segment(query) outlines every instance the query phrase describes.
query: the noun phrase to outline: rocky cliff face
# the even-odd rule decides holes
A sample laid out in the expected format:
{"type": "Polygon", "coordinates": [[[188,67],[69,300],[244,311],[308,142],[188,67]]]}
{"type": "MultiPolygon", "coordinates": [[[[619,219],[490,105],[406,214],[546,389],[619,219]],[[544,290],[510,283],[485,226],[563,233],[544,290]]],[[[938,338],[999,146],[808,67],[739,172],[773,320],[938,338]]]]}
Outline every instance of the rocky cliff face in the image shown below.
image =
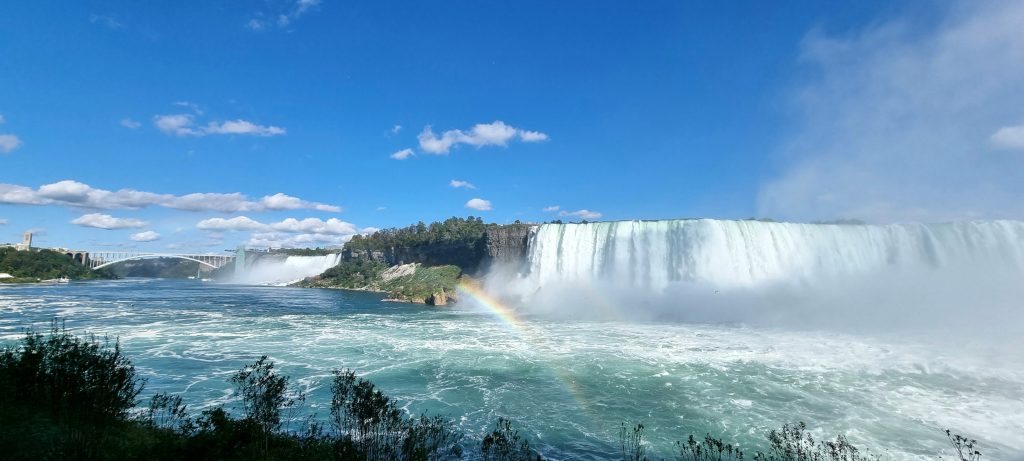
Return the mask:
{"type": "Polygon", "coordinates": [[[494,264],[501,264],[524,265],[526,261],[529,240],[532,230],[537,226],[525,224],[510,224],[491,228],[487,230],[484,241],[486,254],[485,255],[484,268],[494,264]]]}
{"type": "Polygon", "coordinates": [[[440,244],[421,245],[412,247],[390,247],[379,250],[343,250],[342,255],[345,261],[359,259],[376,261],[391,266],[416,263],[428,266],[453,265],[468,273],[478,273],[487,269],[493,264],[525,264],[528,244],[531,231],[535,226],[526,224],[511,224],[488,227],[482,239],[470,246],[459,244],[452,245],[440,244]]]}

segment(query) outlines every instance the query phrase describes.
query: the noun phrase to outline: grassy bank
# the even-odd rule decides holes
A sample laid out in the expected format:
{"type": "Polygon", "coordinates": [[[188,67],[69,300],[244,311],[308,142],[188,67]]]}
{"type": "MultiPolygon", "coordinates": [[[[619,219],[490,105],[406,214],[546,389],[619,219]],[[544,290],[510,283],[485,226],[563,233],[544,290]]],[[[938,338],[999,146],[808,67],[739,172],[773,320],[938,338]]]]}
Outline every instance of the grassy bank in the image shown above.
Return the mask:
{"type": "Polygon", "coordinates": [[[445,304],[454,300],[455,289],[462,274],[461,268],[453,265],[437,266],[426,266],[415,264],[391,267],[379,262],[363,259],[355,259],[344,261],[317,277],[302,281],[297,285],[305,287],[330,288],[385,292],[390,300],[429,304],[445,304]]]}
{"type": "MultiPolygon", "coordinates": [[[[140,402],[144,386],[130,360],[121,353],[118,343],[91,337],[79,338],[56,326],[46,335],[29,332],[19,343],[0,350],[0,445],[5,459],[27,459],[288,460],[297,459],[354,460],[443,460],[467,457],[489,460],[520,461],[543,459],[507,420],[503,418],[478,441],[470,441],[452,419],[444,415],[407,415],[395,400],[349,370],[335,369],[330,379],[331,400],[326,424],[316,423],[305,404],[305,398],[266,356],[243,368],[229,377],[238,404],[230,410],[221,406],[192,415],[179,396],[157,394],[140,402]]],[[[802,422],[767,432],[763,446],[746,450],[710,435],[685,437],[675,444],[675,459],[699,461],[752,459],[758,461],[851,461],[880,459],[868,451],[852,445],[841,435],[829,440],[815,440],[802,422]]],[[[620,425],[618,449],[607,458],[637,461],[648,459],[644,425],[620,425]]],[[[950,440],[953,459],[976,461],[982,459],[976,441],[948,432],[935,435],[950,440]]]]}

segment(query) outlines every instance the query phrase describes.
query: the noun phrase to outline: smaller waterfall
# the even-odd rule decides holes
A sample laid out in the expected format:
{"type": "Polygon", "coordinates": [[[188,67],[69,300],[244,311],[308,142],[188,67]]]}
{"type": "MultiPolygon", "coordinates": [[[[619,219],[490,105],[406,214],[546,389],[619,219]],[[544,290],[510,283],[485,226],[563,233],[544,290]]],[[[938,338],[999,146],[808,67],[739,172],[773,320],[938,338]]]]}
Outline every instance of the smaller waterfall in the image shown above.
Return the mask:
{"type": "Polygon", "coordinates": [[[233,283],[257,285],[283,286],[300,281],[305,278],[318,275],[330,268],[336,266],[341,260],[341,254],[330,254],[321,256],[288,256],[284,258],[264,257],[257,260],[240,272],[236,273],[232,279],[233,283]]]}

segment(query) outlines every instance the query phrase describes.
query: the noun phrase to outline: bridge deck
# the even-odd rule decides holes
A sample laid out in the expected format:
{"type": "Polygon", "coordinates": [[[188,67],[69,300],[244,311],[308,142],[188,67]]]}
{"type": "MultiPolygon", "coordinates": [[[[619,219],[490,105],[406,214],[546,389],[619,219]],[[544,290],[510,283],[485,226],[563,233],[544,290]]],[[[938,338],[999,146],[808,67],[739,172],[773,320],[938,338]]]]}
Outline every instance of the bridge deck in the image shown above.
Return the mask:
{"type": "Polygon", "coordinates": [[[149,252],[90,252],[86,265],[92,269],[97,269],[121,262],[131,260],[159,258],[176,258],[194,261],[212,268],[220,268],[234,261],[236,257],[235,255],[217,254],[155,253],[149,252]]]}

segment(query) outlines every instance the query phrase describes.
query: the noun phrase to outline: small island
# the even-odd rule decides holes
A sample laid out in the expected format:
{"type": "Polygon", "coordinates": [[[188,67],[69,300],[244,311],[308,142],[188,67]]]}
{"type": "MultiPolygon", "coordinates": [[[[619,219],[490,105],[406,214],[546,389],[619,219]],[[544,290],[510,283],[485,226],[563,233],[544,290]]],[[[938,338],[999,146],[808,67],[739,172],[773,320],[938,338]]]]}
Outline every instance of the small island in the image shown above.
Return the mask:
{"type": "Polygon", "coordinates": [[[504,225],[484,223],[481,218],[470,216],[466,218],[454,217],[427,225],[423,221],[407,227],[383,229],[366,236],[357,235],[342,248],[343,259],[338,265],[317,276],[298,282],[294,286],[385,292],[389,301],[443,306],[457,301],[456,287],[462,281],[467,281],[497,261],[521,261],[525,254],[531,225],[518,223],[504,225]]]}

